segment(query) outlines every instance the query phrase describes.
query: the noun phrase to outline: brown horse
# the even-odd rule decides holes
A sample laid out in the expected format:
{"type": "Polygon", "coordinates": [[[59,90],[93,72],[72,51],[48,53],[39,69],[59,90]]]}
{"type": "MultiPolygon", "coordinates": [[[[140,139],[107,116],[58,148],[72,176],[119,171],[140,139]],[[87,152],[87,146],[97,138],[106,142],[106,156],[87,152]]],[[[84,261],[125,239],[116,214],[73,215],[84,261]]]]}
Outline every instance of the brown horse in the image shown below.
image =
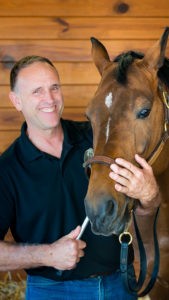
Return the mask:
{"type": "MultiPolygon", "coordinates": [[[[96,39],[92,37],[92,51],[93,59],[101,75],[101,81],[95,94],[92,100],[87,107],[86,114],[92,125],[94,139],[93,143],[94,153],[94,158],[91,164],[91,173],[88,190],[85,201],[86,212],[91,222],[93,232],[97,234],[110,235],[113,233],[119,235],[130,221],[131,217],[131,212],[135,204],[135,200],[127,197],[123,194],[116,191],[109,176],[110,169],[108,165],[117,157],[121,157],[135,164],[134,156],[136,152],[149,161],[152,166],[153,170],[158,182],[163,197],[158,223],[158,232],[161,258],[159,275],[155,285],[150,294],[151,300],[167,300],[169,296],[169,205],[168,201],[169,193],[169,141],[168,137],[169,107],[169,96],[168,92],[169,82],[169,62],[165,57],[165,51],[167,43],[169,29],[167,28],[158,42],[145,53],[145,55],[131,51],[118,56],[114,61],[110,61],[107,51],[103,45],[96,39]]],[[[146,229],[146,237],[145,241],[149,254],[149,265],[151,265],[151,257],[153,256],[151,251],[152,233],[147,233],[147,227],[142,226],[143,237],[146,229]]]]}

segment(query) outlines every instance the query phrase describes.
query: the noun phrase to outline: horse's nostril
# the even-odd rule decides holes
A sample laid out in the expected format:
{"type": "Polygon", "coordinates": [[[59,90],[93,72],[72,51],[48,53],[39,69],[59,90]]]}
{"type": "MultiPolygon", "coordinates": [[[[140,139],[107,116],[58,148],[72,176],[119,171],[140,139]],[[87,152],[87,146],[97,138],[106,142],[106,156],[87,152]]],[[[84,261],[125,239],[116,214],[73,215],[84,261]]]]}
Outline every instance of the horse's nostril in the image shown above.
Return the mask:
{"type": "Polygon", "coordinates": [[[112,215],[114,211],[115,206],[113,200],[109,200],[108,202],[107,200],[106,207],[106,215],[112,215]]]}

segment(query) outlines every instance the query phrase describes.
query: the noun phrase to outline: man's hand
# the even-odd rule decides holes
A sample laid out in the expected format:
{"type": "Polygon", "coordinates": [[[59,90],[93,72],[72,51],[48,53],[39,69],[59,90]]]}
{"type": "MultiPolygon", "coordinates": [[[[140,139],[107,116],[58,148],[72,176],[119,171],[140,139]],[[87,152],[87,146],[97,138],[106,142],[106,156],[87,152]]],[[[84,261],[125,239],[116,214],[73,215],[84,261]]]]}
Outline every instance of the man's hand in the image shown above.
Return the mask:
{"type": "Polygon", "coordinates": [[[161,201],[159,194],[159,189],[151,167],[146,161],[146,160],[142,158],[136,153],[135,159],[140,166],[140,168],[125,160],[121,158],[116,158],[115,163],[110,166],[112,171],[109,175],[115,182],[115,189],[118,191],[123,193],[132,198],[139,200],[139,205],[137,209],[137,213],[141,214],[148,213],[158,207],[161,201]]]}
{"type": "Polygon", "coordinates": [[[50,245],[47,251],[47,255],[45,259],[45,265],[53,267],[60,270],[69,270],[75,268],[76,264],[80,261],[80,258],[84,256],[84,252],[83,250],[86,246],[85,242],[81,240],[76,240],[77,237],[80,232],[80,226],[77,226],[76,228],[67,235],[58,240],[50,245]]]}

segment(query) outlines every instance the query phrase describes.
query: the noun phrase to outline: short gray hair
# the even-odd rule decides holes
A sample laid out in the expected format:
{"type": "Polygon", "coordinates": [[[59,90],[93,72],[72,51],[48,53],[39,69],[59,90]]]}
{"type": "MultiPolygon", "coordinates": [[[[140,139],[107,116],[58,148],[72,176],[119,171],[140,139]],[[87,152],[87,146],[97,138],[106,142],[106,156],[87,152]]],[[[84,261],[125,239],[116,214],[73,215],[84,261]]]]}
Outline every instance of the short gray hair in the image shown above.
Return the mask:
{"type": "Polygon", "coordinates": [[[13,68],[11,69],[10,76],[10,87],[13,92],[16,86],[17,78],[20,71],[21,70],[34,63],[37,62],[47,63],[51,66],[57,71],[55,67],[51,61],[47,58],[46,57],[31,55],[33,56],[28,56],[24,57],[14,64],[13,68]]]}

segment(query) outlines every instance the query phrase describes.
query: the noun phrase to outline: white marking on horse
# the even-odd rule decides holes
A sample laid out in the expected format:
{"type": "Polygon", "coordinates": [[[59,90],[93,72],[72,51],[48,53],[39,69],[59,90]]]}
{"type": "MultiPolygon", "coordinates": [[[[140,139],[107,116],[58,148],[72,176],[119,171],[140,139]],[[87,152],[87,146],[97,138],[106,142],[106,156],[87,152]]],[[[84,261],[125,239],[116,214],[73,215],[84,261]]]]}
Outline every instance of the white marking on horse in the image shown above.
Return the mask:
{"type": "Polygon", "coordinates": [[[112,105],[112,98],[113,100],[112,92],[110,92],[105,98],[105,106],[106,104],[107,108],[110,108],[112,105]]]}
{"type": "MultiPolygon", "coordinates": [[[[113,100],[112,92],[108,92],[110,93],[105,97],[105,104],[108,109],[112,106],[112,98],[113,100]]],[[[106,127],[106,144],[107,142],[109,137],[110,125],[111,117],[109,117],[108,120],[106,127]]]]}
{"type": "Polygon", "coordinates": [[[108,120],[106,127],[106,143],[107,143],[109,136],[110,129],[110,125],[111,117],[109,117],[108,120]]]}

